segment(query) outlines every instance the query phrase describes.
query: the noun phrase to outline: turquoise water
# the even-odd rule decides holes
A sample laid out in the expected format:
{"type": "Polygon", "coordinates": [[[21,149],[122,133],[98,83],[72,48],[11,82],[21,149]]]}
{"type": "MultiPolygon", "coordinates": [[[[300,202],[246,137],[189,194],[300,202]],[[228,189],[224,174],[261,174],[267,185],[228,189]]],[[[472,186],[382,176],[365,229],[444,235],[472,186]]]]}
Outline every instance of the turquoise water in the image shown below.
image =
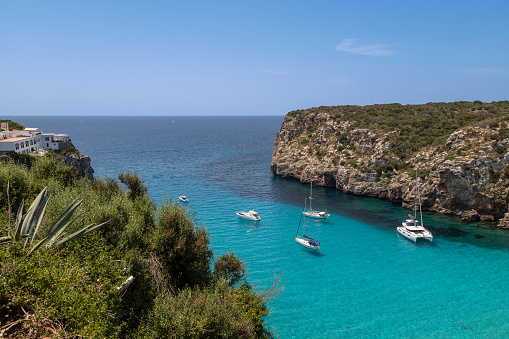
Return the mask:
{"type": "Polygon", "coordinates": [[[332,216],[324,222],[310,220],[307,234],[321,241],[321,250],[313,253],[296,244],[294,240],[305,198],[309,193],[309,187],[296,181],[273,177],[269,167],[274,139],[283,117],[158,117],[103,118],[95,117],[24,117],[12,119],[30,127],[40,127],[46,132],[69,133],[80,151],[91,156],[96,175],[116,177],[118,171],[135,169],[143,177],[151,195],[159,202],[165,195],[174,200],[180,195],[187,195],[191,202],[187,205],[200,224],[205,224],[211,234],[211,245],[217,257],[225,252],[235,252],[247,264],[250,281],[263,291],[270,287],[275,276],[280,276],[280,294],[270,301],[271,313],[267,321],[279,338],[509,338],[509,293],[506,286],[509,279],[509,233],[494,229],[492,224],[468,225],[447,217],[426,214],[423,221],[434,231],[434,243],[415,244],[398,235],[395,229],[409,212],[394,204],[376,199],[347,195],[332,189],[313,187],[315,209],[326,208],[332,216]],[[258,223],[237,218],[234,212],[255,208],[263,219],[258,223]]]}

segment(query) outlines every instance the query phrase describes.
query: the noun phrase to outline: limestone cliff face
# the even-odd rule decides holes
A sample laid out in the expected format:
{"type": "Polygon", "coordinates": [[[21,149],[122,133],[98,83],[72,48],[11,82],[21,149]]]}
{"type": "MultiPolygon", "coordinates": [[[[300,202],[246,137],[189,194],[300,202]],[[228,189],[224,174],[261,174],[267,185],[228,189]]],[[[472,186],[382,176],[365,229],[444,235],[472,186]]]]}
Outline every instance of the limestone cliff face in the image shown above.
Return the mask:
{"type": "Polygon", "coordinates": [[[296,179],[302,182],[335,188],[347,193],[384,199],[400,203],[406,208],[414,208],[415,170],[418,169],[423,210],[460,216],[465,220],[497,220],[500,227],[509,228],[508,202],[509,198],[509,139],[501,139],[502,129],[507,127],[505,120],[497,127],[473,125],[464,126],[445,136],[442,142],[425,144],[403,160],[398,150],[401,131],[382,131],[376,128],[358,128],[358,124],[343,115],[333,114],[322,108],[309,111],[290,112],[285,117],[280,130],[276,136],[271,165],[274,175],[296,179]]]}
{"type": "Polygon", "coordinates": [[[90,166],[91,160],[89,156],[83,155],[76,153],[67,153],[65,156],[65,162],[68,164],[73,166],[75,170],[80,176],[84,176],[88,175],[93,176],[94,170],[91,166],[91,164],[90,166]]]}

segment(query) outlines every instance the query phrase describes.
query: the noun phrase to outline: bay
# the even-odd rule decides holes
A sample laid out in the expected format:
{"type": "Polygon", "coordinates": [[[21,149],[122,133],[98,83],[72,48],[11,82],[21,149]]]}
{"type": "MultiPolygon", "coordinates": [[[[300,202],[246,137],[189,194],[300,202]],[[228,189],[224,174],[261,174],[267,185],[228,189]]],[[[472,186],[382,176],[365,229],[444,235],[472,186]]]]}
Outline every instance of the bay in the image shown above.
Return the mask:
{"type": "Polygon", "coordinates": [[[395,229],[409,212],[390,202],[344,194],[334,189],[313,187],[313,206],[326,209],[332,216],[325,221],[311,221],[307,233],[320,240],[322,247],[319,253],[310,252],[295,243],[294,239],[305,198],[309,195],[309,186],[292,180],[274,177],[269,168],[275,136],[284,117],[6,117],[29,127],[40,127],[44,132],[67,133],[81,152],[91,157],[96,177],[116,177],[118,172],[136,170],[143,178],[151,196],[158,202],[167,197],[174,200],[180,195],[187,195],[190,201],[186,206],[209,231],[215,256],[234,251],[246,264],[249,272],[249,280],[261,290],[269,289],[275,276],[281,276],[279,295],[270,301],[271,313],[267,321],[279,338],[390,338],[395,337],[418,338],[504,338],[509,336],[509,295],[504,285],[509,279],[509,232],[498,230],[490,223],[464,224],[450,217],[426,214],[424,223],[434,230],[434,243],[414,244],[398,235],[395,229]],[[252,222],[239,219],[234,212],[255,208],[262,221],[252,222]]]}

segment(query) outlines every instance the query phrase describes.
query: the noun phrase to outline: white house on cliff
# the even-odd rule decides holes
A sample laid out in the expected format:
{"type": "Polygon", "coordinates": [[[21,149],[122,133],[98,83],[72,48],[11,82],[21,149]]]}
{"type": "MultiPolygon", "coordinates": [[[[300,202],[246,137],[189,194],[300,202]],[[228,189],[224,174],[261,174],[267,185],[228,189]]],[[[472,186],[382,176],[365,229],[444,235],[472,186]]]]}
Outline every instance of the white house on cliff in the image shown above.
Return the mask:
{"type": "Polygon", "coordinates": [[[36,153],[41,150],[62,150],[72,145],[69,135],[64,134],[44,133],[38,128],[26,128],[23,130],[19,130],[9,131],[8,123],[2,121],[0,128],[4,131],[0,131],[0,155],[4,155],[10,152],[23,153],[36,153]]]}

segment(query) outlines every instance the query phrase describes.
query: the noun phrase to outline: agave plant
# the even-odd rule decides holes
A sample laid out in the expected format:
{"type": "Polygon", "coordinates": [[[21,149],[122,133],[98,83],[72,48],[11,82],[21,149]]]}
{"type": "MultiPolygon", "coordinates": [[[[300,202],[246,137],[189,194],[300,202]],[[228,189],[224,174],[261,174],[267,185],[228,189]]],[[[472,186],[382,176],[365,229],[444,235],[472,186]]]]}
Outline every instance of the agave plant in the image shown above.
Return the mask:
{"type": "Polygon", "coordinates": [[[39,194],[33,202],[24,216],[23,214],[24,200],[18,209],[16,216],[16,220],[13,231],[9,228],[8,236],[0,238],[0,244],[4,244],[11,241],[17,241],[26,237],[24,248],[30,248],[28,255],[39,248],[43,245],[47,248],[60,245],[72,240],[76,240],[97,229],[108,222],[105,222],[98,225],[91,224],[63,238],[65,232],[83,213],[73,218],[74,213],[83,200],[75,199],[52,225],[49,229],[45,237],[40,240],[34,245],[33,244],[39,230],[49,198],[46,186],[39,194]]]}

